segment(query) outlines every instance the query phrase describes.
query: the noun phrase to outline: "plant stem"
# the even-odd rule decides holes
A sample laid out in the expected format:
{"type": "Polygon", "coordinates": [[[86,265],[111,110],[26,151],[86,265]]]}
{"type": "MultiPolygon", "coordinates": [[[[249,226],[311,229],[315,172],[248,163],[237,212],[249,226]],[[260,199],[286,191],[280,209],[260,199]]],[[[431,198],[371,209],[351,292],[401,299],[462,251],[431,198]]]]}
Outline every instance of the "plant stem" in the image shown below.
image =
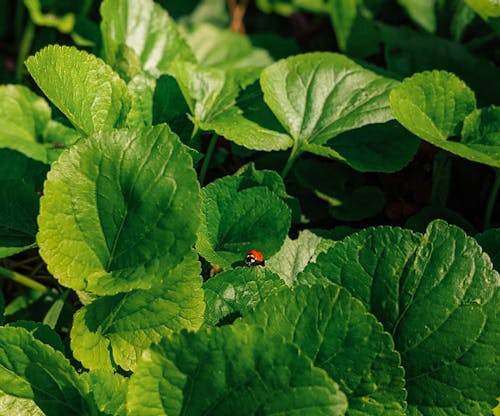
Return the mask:
{"type": "Polygon", "coordinates": [[[432,189],[430,199],[431,205],[436,206],[445,207],[448,198],[449,190],[449,186],[451,174],[452,160],[451,154],[445,151],[439,151],[436,155],[434,159],[432,178],[432,189]]]}
{"type": "Polygon", "coordinates": [[[18,43],[22,32],[24,19],[25,17],[25,11],[26,11],[23,0],[18,0],[16,4],[16,7],[14,21],[14,37],[16,44],[18,43]]]}
{"type": "Polygon", "coordinates": [[[285,179],[294,163],[300,154],[299,148],[298,141],[295,141],[287,161],[281,173],[281,178],[285,179]]]}
{"type": "Polygon", "coordinates": [[[216,143],[218,138],[218,134],[214,133],[211,138],[204,158],[203,163],[200,170],[199,181],[202,186],[204,184],[205,178],[211,159],[214,152],[216,143]]]}
{"type": "Polygon", "coordinates": [[[23,285],[30,288],[40,292],[44,292],[49,291],[47,287],[28,277],[14,271],[0,267],[0,275],[1,275],[23,285]]]}
{"type": "Polygon", "coordinates": [[[493,211],[497,198],[498,192],[500,188],[500,168],[495,168],[495,178],[492,186],[486,208],[484,219],[483,229],[485,230],[489,228],[493,211]]]}
{"type": "Polygon", "coordinates": [[[27,22],[19,47],[19,51],[16,64],[16,80],[21,83],[24,73],[24,62],[31,50],[35,32],[35,26],[33,22],[29,19],[27,22]]]}

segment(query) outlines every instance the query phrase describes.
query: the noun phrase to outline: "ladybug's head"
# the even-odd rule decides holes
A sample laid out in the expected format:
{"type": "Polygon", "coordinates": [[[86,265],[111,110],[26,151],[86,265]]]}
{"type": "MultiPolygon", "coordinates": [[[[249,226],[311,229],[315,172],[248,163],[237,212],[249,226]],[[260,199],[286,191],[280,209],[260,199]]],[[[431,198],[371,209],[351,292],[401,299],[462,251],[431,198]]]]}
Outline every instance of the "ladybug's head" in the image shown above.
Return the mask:
{"type": "Polygon", "coordinates": [[[263,254],[260,251],[253,249],[249,251],[248,251],[245,258],[245,262],[247,266],[255,266],[259,265],[264,266],[265,262],[263,254]]]}

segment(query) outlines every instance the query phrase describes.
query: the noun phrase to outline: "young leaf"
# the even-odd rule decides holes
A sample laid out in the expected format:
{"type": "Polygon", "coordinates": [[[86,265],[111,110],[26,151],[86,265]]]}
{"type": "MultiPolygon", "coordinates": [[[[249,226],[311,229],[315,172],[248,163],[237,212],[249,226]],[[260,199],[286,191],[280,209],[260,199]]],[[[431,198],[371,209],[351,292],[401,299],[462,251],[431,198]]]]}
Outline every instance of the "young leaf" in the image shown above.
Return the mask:
{"type": "Polygon", "coordinates": [[[496,358],[499,353],[499,323],[495,316],[499,299],[500,277],[475,241],[461,230],[442,221],[435,221],[429,226],[425,235],[395,228],[383,227],[368,229],[347,238],[319,257],[316,264],[308,266],[301,277],[305,280],[325,279],[341,284],[366,305],[382,322],[386,330],[393,334],[396,348],[401,354],[406,374],[410,414],[427,415],[438,413],[471,415],[488,414],[493,406],[500,387],[498,383],[499,363],[496,358]]]}
{"type": "Polygon", "coordinates": [[[111,416],[126,416],[126,398],[128,383],[128,379],[119,374],[101,370],[96,370],[81,374],[81,379],[88,385],[88,389],[91,393],[93,399],[102,415],[111,416]]]}
{"type": "Polygon", "coordinates": [[[297,276],[310,262],[314,262],[318,254],[325,251],[336,243],[332,240],[329,240],[316,235],[308,230],[300,231],[298,238],[294,240],[287,237],[279,252],[277,253],[266,262],[266,267],[281,277],[285,281],[288,286],[294,286],[297,276]]]}
{"type": "Polygon", "coordinates": [[[102,130],[110,130],[124,125],[126,116],[130,105],[130,98],[126,85],[113,70],[102,61],[93,55],[72,47],[51,45],[38,52],[33,56],[27,59],[26,66],[31,75],[42,91],[66,116],[76,128],[87,135],[102,130]]]}
{"type": "Polygon", "coordinates": [[[50,108],[45,100],[32,92],[26,87],[19,85],[1,85],[0,90],[0,148],[8,148],[16,150],[36,160],[43,162],[47,162],[47,152],[45,147],[41,143],[41,137],[51,117],[51,112],[50,108]]]}
{"type": "Polygon", "coordinates": [[[381,123],[392,119],[388,101],[388,95],[395,82],[377,75],[339,54],[318,52],[294,56],[274,63],[263,71],[260,79],[265,101],[299,148],[303,147],[307,151],[307,144],[321,145],[342,132],[374,123],[381,123]]]}
{"type": "Polygon", "coordinates": [[[267,336],[262,329],[243,325],[232,325],[219,328],[207,329],[194,334],[184,332],[170,340],[165,340],[141,361],[137,372],[130,378],[128,408],[129,412],[146,416],[162,414],[223,415],[236,414],[244,416],[259,414],[299,414],[306,409],[308,415],[314,416],[327,415],[344,415],[347,407],[345,396],[323,370],[312,366],[311,361],[296,347],[278,337],[267,336]],[[184,397],[180,400],[180,388],[184,397]]]}
{"type": "Polygon", "coordinates": [[[384,415],[403,416],[405,412],[405,395],[403,373],[399,355],[395,352],[392,339],[372,315],[367,313],[362,304],[345,290],[337,286],[322,287],[318,285],[311,288],[303,286],[297,287],[294,291],[286,290],[270,296],[256,306],[255,312],[245,316],[243,322],[260,326],[268,333],[282,335],[284,339],[297,345],[317,366],[326,370],[330,377],[339,381],[340,388],[347,396],[349,404],[347,415],[384,415]]]}
{"type": "Polygon", "coordinates": [[[215,325],[219,323],[226,317],[236,317],[244,314],[253,308],[258,303],[271,294],[284,288],[286,283],[267,268],[256,267],[246,268],[238,268],[220,273],[208,280],[204,285],[206,307],[205,314],[205,322],[211,325],[215,325]]]}
{"type": "Polygon", "coordinates": [[[220,178],[205,187],[202,192],[204,218],[198,234],[198,239],[196,246],[199,253],[208,261],[224,268],[229,268],[243,263],[246,252],[251,249],[257,249],[263,253],[265,257],[270,257],[279,250],[289,230],[291,218],[290,211],[284,202],[265,186],[242,187],[242,177],[233,177],[220,178]]]}
{"type": "Polygon", "coordinates": [[[194,60],[192,52],[180,33],[175,23],[161,6],[152,0],[146,0],[139,2],[132,0],[104,0],[101,5],[101,12],[102,20],[101,25],[104,47],[104,59],[115,69],[121,65],[127,65],[129,60],[137,59],[142,69],[157,78],[163,73],[168,73],[172,62],[185,60],[190,61],[194,60]],[[124,56],[122,51],[128,48],[135,58],[124,56]]]}
{"type": "Polygon", "coordinates": [[[136,288],[146,288],[160,283],[161,279],[181,261],[194,243],[200,215],[199,187],[189,154],[176,136],[163,124],[154,127],[97,134],[62,154],[48,175],[40,208],[38,241],[40,252],[52,274],[64,285],[77,290],[86,290],[102,295],[110,295],[136,288]]]}
{"type": "Polygon", "coordinates": [[[83,384],[79,379],[75,371],[63,355],[59,352],[37,340],[23,328],[16,328],[2,327],[0,333],[0,390],[9,395],[23,399],[31,399],[46,414],[60,414],[80,416],[93,414],[90,403],[85,400],[86,392],[83,384]]]}
{"type": "Polygon", "coordinates": [[[247,36],[241,34],[227,29],[221,29],[213,25],[204,23],[195,26],[186,36],[188,44],[194,52],[198,62],[207,67],[215,67],[223,69],[229,69],[247,67],[264,67],[272,63],[272,59],[264,49],[253,47],[247,36]]]}
{"type": "Polygon", "coordinates": [[[102,297],[87,305],[75,314],[71,335],[71,344],[74,355],[86,367],[93,370],[99,369],[112,370],[116,364],[126,370],[134,370],[138,359],[143,351],[162,338],[182,329],[196,330],[203,322],[204,309],[203,292],[201,288],[200,265],[192,252],[158,287],[147,290],[136,290],[113,296],[102,297]]]}

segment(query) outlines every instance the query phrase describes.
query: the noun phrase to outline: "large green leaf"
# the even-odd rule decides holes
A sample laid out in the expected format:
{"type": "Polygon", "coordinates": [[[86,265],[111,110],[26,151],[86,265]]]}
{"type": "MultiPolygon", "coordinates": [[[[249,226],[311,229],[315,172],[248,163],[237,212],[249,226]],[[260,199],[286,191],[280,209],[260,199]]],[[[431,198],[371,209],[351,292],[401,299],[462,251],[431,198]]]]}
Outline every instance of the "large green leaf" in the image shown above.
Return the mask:
{"type": "Polygon", "coordinates": [[[392,110],[397,120],[410,131],[425,140],[437,146],[467,159],[500,168],[500,135],[499,131],[500,121],[498,107],[492,107],[474,112],[476,104],[474,93],[460,80],[453,74],[443,71],[433,71],[413,75],[392,91],[390,98],[392,110]],[[451,140],[460,134],[462,124],[464,128],[460,141],[451,140]]]}
{"type": "Polygon", "coordinates": [[[0,149],[0,200],[4,202],[0,206],[0,248],[31,246],[35,241],[35,237],[38,229],[36,221],[39,209],[39,195],[42,190],[45,177],[49,166],[29,158],[19,152],[8,149],[0,149]]]}
{"type": "Polygon", "coordinates": [[[204,218],[198,234],[198,239],[196,247],[200,255],[212,263],[218,264],[225,269],[243,263],[247,250],[256,249],[262,252],[265,257],[270,257],[279,250],[289,230],[291,218],[290,210],[283,201],[265,186],[245,186],[244,177],[233,176],[219,179],[205,187],[202,192],[204,218]]]}
{"type": "Polygon", "coordinates": [[[200,265],[192,252],[182,263],[177,266],[163,282],[153,289],[145,290],[135,290],[113,296],[102,297],[87,305],[75,314],[71,335],[71,343],[74,355],[86,368],[111,370],[116,365],[127,370],[133,370],[143,350],[168,335],[183,328],[197,330],[203,321],[204,309],[203,292],[201,288],[200,265]]]}
{"type": "Polygon", "coordinates": [[[86,395],[85,387],[65,357],[59,352],[37,340],[23,328],[17,328],[1,327],[0,332],[0,390],[6,394],[17,398],[32,400],[46,415],[57,414],[73,415],[77,416],[94,414],[90,405],[85,399],[86,395]]]}
{"type": "Polygon", "coordinates": [[[321,145],[342,132],[374,123],[381,123],[392,119],[388,98],[389,91],[395,85],[394,81],[381,77],[370,71],[363,68],[344,56],[338,54],[318,52],[294,56],[277,62],[263,70],[260,80],[265,101],[286,130],[295,141],[295,145],[308,151],[307,144],[321,145]]]}
{"type": "Polygon", "coordinates": [[[88,134],[102,130],[110,130],[114,128],[123,126],[130,104],[130,99],[126,85],[113,70],[102,61],[93,55],[72,47],[51,45],[38,52],[33,56],[27,59],[26,65],[30,74],[43,92],[66,116],[75,127],[83,133],[88,134]]]}
{"type": "Polygon", "coordinates": [[[246,313],[258,303],[271,294],[285,287],[285,282],[267,268],[257,267],[252,267],[242,268],[240,267],[235,269],[222,272],[211,278],[204,284],[205,300],[206,304],[205,321],[209,324],[214,325],[223,323],[224,318],[234,318],[246,313]]]}
{"type": "Polygon", "coordinates": [[[400,357],[394,350],[394,342],[372,315],[367,313],[363,305],[345,290],[337,286],[325,287],[318,285],[311,288],[299,285],[294,291],[289,290],[270,296],[256,306],[255,312],[244,317],[244,322],[263,327],[266,333],[278,334],[297,345],[317,366],[326,370],[332,379],[338,380],[341,390],[347,395],[349,404],[348,415],[364,415],[368,416],[383,415],[404,415],[406,393],[404,389],[403,369],[400,365],[400,357]]]}
{"type": "Polygon", "coordinates": [[[117,71],[119,67],[128,66],[135,61],[139,61],[141,69],[156,77],[168,72],[172,63],[179,60],[194,60],[192,52],[180,33],[174,21],[163,8],[152,0],[137,1],[131,0],[104,0],[101,5],[101,13],[102,17],[101,28],[104,46],[104,59],[117,71]]]}
{"type": "Polygon", "coordinates": [[[86,290],[105,296],[138,288],[145,288],[158,285],[163,277],[184,258],[194,243],[200,215],[199,187],[189,154],[177,137],[165,124],[154,127],[97,134],[62,154],[48,175],[40,208],[38,241],[40,252],[51,272],[62,284],[77,290],[86,290]]]}
{"type": "Polygon", "coordinates": [[[307,267],[302,276],[305,281],[326,280],[341,284],[360,300],[377,316],[394,338],[396,348],[401,354],[406,375],[410,415],[485,415],[490,414],[500,387],[498,376],[500,364],[497,358],[500,346],[498,313],[500,277],[475,241],[458,228],[436,220],[429,226],[425,235],[391,227],[371,228],[350,236],[319,257],[316,264],[307,267]]]}
{"type": "Polygon", "coordinates": [[[51,116],[51,112],[50,108],[45,100],[32,92],[26,87],[19,85],[1,85],[0,90],[0,148],[10,148],[23,153],[32,158],[43,162],[47,162],[47,153],[45,148],[41,143],[42,135],[51,116]]]}
{"type": "Polygon", "coordinates": [[[198,62],[204,66],[211,66],[223,69],[228,69],[252,66],[260,67],[264,67],[272,63],[272,59],[264,49],[253,47],[247,36],[235,32],[228,29],[221,29],[213,25],[207,23],[196,25],[187,35],[187,41],[194,52],[198,62]]]}
{"type": "Polygon", "coordinates": [[[500,17],[500,5],[494,0],[465,0],[467,4],[485,19],[492,17],[500,17]]]}
{"type": "Polygon", "coordinates": [[[242,416],[260,414],[306,414],[311,416],[328,415],[343,415],[347,407],[345,396],[323,370],[312,366],[311,361],[296,347],[277,337],[268,336],[262,329],[243,325],[206,329],[195,334],[184,332],[170,340],[164,340],[138,365],[138,370],[131,378],[127,400],[129,412],[145,416],[173,414],[200,415],[224,415],[237,414],[242,416]]]}

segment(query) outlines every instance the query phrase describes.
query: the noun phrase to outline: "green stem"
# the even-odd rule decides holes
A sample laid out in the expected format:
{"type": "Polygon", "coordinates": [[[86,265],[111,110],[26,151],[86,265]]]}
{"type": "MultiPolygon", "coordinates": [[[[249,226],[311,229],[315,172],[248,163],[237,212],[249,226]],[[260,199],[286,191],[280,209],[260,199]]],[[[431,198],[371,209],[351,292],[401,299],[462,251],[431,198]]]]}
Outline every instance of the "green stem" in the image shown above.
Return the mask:
{"type": "Polygon", "coordinates": [[[445,151],[439,151],[436,155],[434,159],[432,178],[432,189],[430,198],[431,204],[434,206],[445,207],[448,198],[452,164],[452,158],[451,154],[445,151]]]}
{"type": "Polygon", "coordinates": [[[23,35],[19,48],[19,51],[16,64],[16,80],[21,83],[24,73],[24,62],[31,50],[35,32],[35,24],[30,20],[28,20],[23,35]]]}
{"type": "Polygon", "coordinates": [[[84,16],[87,16],[92,6],[93,2],[93,0],[84,0],[82,5],[80,13],[84,16]]]}
{"type": "Polygon", "coordinates": [[[295,161],[301,153],[299,149],[298,141],[295,141],[294,145],[293,146],[288,159],[281,173],[281,178],[285,179],[289,172],[295,161]]]}
{"type": "Polygon", "coordinates": [[[0,267],[0,275],[12,280],[25,286],[40,292],[44,292],[49,291],[47,287],[28,277],[18,273],[11,270],[0,267]]]}
{"type": "Polygon", "coordinates": [[[19,39],[20,39],[23,28],[23,26],[25,15],[25,11],[26,11],[23,0],[18,0],[16,4],[16,7],[14,21],[14,36],[16,44],[19,43],[19,39]]]}
{"type": "Polygon", "coordinates": [[[492,186],[486,208],[484,220],[483,229],[485,230],[489,228],[493,211],[497,198],[498,192],[500,188],[500,168],[495,168],[495,179],[492,186]]]}
{"type": "Polygon", "coordinates": [[[203,163],[200,170],[199,181],[201,185],[203,185],[208,168],[214,152],[216,143],[218,139],[218,134],[214,133],[211,138],[204,158],[203,163]]]}

